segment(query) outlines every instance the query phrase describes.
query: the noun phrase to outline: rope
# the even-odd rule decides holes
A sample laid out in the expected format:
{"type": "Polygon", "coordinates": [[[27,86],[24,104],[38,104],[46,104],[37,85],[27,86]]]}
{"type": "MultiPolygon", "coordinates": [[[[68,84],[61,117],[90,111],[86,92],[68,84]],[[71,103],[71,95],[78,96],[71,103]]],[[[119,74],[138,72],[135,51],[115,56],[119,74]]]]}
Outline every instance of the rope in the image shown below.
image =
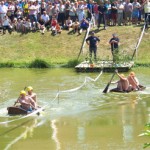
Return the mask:
{"type": "Polygon", "coordinates": [[[83,84],[82,84],[78,87],[71,89],[62,91],[58,91],[55,97],[51,102],[51,105],[54,101],[55,103],[55,100],[59,97],[60,93],[74,92],[80,89],[84,86],[85,86],[88,80],[95,82],[99,79],[103,72],[102,70],[99,75],[94,79],[90,77],[85,77],[83,84]]]}
{"type": "Polygon", "coordinates": [[[59,93],[63,93],[72,92],[76,91],[80,89],[85,85],[86,85],[87,81],[89,80],[95,82],[97,81],[102,74],[102,70],[99,75],[94,79],[89,77],[85,77],[85,79],[82,85],[80,85],[80,86],[69,90],[59,91],[59,93]]]}
{"type": "Polygon", "coordinates": [[[85,45],[87,37],[89,36],[89,34],[92,24],[95,26],[95,23],[93,13],[92,16],[90,23],[89,21],[89,26],[87,30],[86,34],[83,41],[79,54],[77,59],[79,59],[81,52],[83,52],[83,49],[85,45]]]}
{"type": "Polygon", "coordinates": [[[137,55],[137,51],[143,37],[144,32],[146,27],[146,21],[145,21],[142,32],[141,33],[140,37],[134,51],[133,56],[132,54],[132,59],[131,59],[132,61],[135,54],[137,55]]]}
{"type": "MultiPolygon", "coordinates": [[[[99,75],[94,79],[90,77],[85,77],[85,79],[83,83],[83,84],[78,87],[71,89],[62,91],[58,91],[55,97],[51,102],[50,106],[49,107],[51,106],[54,101],[55,103],[55,101],[58,97],[60,93],[63,93],[72,92],[76,91],[80,89],[85,85],[86,85],[87,81],[89,80],[95,82],[99,79],[103,72],[101,71],[99,75]]],[[[49,106],[47,105],[44,106],[33,112],[29,114],[16,119],[11,120],[2,122],[0,122],[0,124],[5,124],[20,120],[34,115],[41,111],[47,107],[49,106]]]]}

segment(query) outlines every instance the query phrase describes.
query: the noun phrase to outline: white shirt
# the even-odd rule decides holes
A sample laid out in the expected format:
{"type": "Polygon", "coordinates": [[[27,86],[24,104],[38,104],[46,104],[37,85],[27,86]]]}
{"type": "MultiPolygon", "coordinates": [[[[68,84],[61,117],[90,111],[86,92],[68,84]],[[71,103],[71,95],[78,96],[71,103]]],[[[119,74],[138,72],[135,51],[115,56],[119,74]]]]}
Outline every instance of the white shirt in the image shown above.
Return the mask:
{"type": "Polygon", "coordinates": [[[123,13],[124,7],[125,6],[121,3],[119,4],[117,4],[118,12],[119,13],[123,13]]]}
{"type": "Polygon", "coordinates": [[[10,25],[10,21],[7,17],[7,19],[4,19],[3,22],[3,26],[9,26],[10,25]]]}
{"type": "Polygon", "coordinates": [[[144,5],[144,12],[146,13],[150,13],[150,2],[149,2],[145,4],[144,5]]]}
{"type": "Polygon", "coordinates": [[[29,8],[29,15],[36,15],[37,13],[37,9],[35,5],[31,5],[29,8]]]}
{"type": "Polygon", "coordinates": [[[42,14],[44,15],[41,15],[42,21],[43,19],[45,23],[46,22],[49,21],[49,17],[46,13],[46,15],[42,14]]]}
{"type": "Polygon", "coordinates": [[[0,5],[0,13],[6,14],[7,13],[8,7],[4,5],[0,5]]]}

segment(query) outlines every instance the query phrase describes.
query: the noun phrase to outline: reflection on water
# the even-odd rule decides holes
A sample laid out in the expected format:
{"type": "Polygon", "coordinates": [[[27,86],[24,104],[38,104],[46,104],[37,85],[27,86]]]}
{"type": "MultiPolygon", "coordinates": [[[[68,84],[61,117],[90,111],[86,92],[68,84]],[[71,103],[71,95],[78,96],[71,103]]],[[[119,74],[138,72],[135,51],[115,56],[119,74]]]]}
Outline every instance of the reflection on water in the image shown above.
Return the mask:
{"type": "Polygon", "coordinates": [[[52,120],[51,123],[51,127],[53,131],[52,136],[52,138],[56,144],[56,150],[60,150],[61,148],[60,143],[57,136],[59,135],[57,135],[58,131],[56,124],[57,121],[56,120],[52,120]]]}
{"type": "MultiPolygon", "coordinates": [[[[0,133],[1,149],[9,149],[14,150],[18,149],[25,150],[29,149],[36,150],[46,149],[55,150],[129,150],[141,149],[146,140],[146,137],[139,138],[138,135],[143,130],[144,126],[149,120],[149,112],[150,104],[149,100],[150,92],[150,83],[148,82],[150,70],[142,70],[143,73],[138,71],[134,71],[140,76],[137,78],[142,79],[142,83],[148,88],[144,91],[126,94],[124,93],[111,93],[103,94],[102,92],[111,76],[111,74],[104,73],[96,82],[89,81],[80,89],[69,92],[59,93],[59,97],[57,97],[57,92],[72,89],[78,89],[75,87],[81,87],[88,75],[90,78],[97,79],[99,73],[79,74],[70,69],[53,69],[55,70],[45,69],[2,69],[0,72],[0,84],[2,85],[0,89],[1,96],[0,97],[0,122],[14,120],[22,116],[8,116],[7,113],[6,108],[14,103],[19,92],[24,86],[32,85],[38,96],[38,101],[41,106],[47,106],[43,115],[39,116],[32,116],[32,120],[25,122],[29,119],[26,118],[6,124],[0,125],[0,133]]],[[[109,88],[113,88],[112,84],[109,88]]]]}
{"type": "Polygon", "coordinates": [[[24,122],[21,124],[17,126],[16,127],[9,130],[3,133],[4,135],[22,126],[26,127],[25,128],[25,131],[22,133],[17,137],[7,144],[7,146],[3,149],[6,150],[7,150],[11,147],[21,139],[25,139],[28,138],[28,133],[31,137],[32,136],[34,129],[37,123],[37,120],[35,119],[30,120],[32,119],[28,120],[25,122],[24,122]],[[32,121],[32,125],[28,126],[25,125],[29,123],[30,122],[31,123],[32,121]]]}
{"type": "Polygon", "coordinates": [[[82,143],[85,139],[85,135],[86,137],[85,132],[85,128],[81,126],[79,126],[78,128],[77,135],[79,144],[80,143],[82,143]]]}

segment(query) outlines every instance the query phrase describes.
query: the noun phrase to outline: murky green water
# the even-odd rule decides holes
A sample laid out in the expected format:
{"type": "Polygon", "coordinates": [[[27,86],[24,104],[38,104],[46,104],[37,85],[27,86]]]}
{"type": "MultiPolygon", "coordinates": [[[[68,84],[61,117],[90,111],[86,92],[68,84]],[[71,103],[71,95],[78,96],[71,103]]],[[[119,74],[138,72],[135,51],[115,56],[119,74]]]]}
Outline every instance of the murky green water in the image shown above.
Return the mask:
{"type": "MultiPolygon", "coordinates": [[[[56,69],[0,69],[0,122],[6,122],[12,120],[16,120],[9,123],[0,124],[0,150],[8,149],[13,150],[82,150],[141,150],[144,142],[149,142],[149,137],[141,137],[137,136],[143,131],[145,124],[149,122],[150,104],[150,84],[149,79],[150,69],[146,68],[141,69],[141,68],[134,70],[143,85],[144,85],[148,88],[144,91],[126,94],[116,93],[111,93],[103,94],[102,92],[112,75],[112,74],[103,73],[97,81],[90,81],[89,77],[93,79],[97,78],[100,73],[77,73],[72,69],[61,69],[56,69]],[[8,116],[6,107],[13,105],[18,96],[20,91],[26,86],[29,85],[33,86],[34,90],[37,93],[40,106],[47,106],[44,112],[39,116],[34,115],[23,119],[22,116],[8,116]],[[57,92],[60,95],[55,99],[57,92]]],[[[113,88],[112,84],[109,88],[113,88]]]]}

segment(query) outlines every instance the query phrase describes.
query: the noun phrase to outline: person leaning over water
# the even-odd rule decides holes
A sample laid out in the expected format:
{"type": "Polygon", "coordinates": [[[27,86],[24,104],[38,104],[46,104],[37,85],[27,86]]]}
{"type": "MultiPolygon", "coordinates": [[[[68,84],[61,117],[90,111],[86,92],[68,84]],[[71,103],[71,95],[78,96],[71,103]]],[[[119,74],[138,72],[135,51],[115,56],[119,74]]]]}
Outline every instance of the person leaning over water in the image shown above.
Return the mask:
{"type": "Polygon", "coordinates": [[[128,79],[123,75],[125,74],[119,74],[117,70],[115,71],[119,78],[119,80],[115,82],[110,82],[113,84],[117,83],[117,88],[115,88],[119,91],[128,92],[132,90],[129,83],[128,79]]]}
{"type": "Polygon", "coordinates": [[[93,33],[92,31],[91,36],[89,36],[86,40],[86,42],[89,46],[89,55],[91,59],[92,57],[92,52],[94,52],[94,59],[96,60],[97,46],[100,41],[100,40],[97,36],[96,38],[94,31],[93,33]]]}
{"type": "Polygon", "coordinates": [[[127,77],[130,85],[131,85],[133,91],[134,90],[140,90],[138,78],[137,80],[137,77],[136,77],[134,72],[130,72],[129,76],[127,77]]]}
{"type": "Polygon", "coordinates": [[[120,41],[117,35],[116,34],[112,34],[113,37],[110,39],[109,43],[111,46],[111,50],[113,58],[113,62],[115,62],[118,56],[118,51],[119,53],[118,47],[119,49],[119,43],[120,41]]]}

